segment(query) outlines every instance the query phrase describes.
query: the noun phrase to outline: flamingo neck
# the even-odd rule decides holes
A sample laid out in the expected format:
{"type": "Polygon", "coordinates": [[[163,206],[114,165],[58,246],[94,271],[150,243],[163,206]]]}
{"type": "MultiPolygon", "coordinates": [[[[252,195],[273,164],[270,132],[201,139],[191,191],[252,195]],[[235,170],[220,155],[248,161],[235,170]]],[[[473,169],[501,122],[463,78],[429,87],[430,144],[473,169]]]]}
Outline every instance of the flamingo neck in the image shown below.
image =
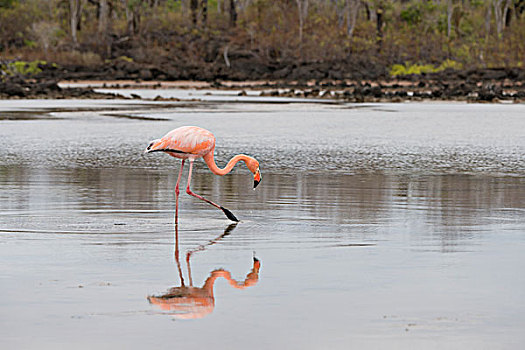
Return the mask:
{"type": "Polygon", "coordinates": [[[216,164],[214,159],[213,150],[206,154],[203,158],[209,168],[214,174],[219,175],[225,175],[229,173],[233,168],[237,162],[242,161],[246,162],[254,158],[241,154],[237,155],[232,158],[223,169],[219,168],[216,164]]]}

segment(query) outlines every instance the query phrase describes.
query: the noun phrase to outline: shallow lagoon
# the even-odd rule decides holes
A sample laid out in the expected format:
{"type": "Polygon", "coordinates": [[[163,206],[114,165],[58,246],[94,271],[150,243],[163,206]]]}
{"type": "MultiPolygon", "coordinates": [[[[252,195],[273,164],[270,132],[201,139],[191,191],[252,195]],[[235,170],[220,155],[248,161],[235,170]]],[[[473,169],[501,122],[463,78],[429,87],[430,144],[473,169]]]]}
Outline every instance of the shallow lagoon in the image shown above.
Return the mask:
{"type": "Polygon", "coordinates": [[[0,101],[0,305],[3,348],[74,348],[212,347],[225,349],[241,347],[310,349],[329,348],[520,348],[524,341],[525,315],[525,132],[525,105],[408,104],[349,105],[278,101],[233,101],[227,98],[201,102],[81,101],[0,101]],[[252,178],[243,167],[222,178],[210,174],[203,162],[198,162],[192,189],[230,208],[242,221],[233,227],[222,213],[186,195],[181,196],[178,266],[174,253],[173,188],[179,165],[176,159],[160,154],[142,155],[147,142],[180,125],[200,125],[213,131],[217,138],[216,160],[222,165],[235,153],[251,154],[260,160],[264,179],[256,191],[251,190],[252,178]],[[185,286],[202,287],[210,276],[216,277],[211,306],[201,313],[151,304],[151,297],[168,294],[171,288],[181,286],[179,266],[185,286]],[[254,277],[254,254],[261,263],[254,277]],[[226,270],[237,283],[227,281],[226,270]]]}

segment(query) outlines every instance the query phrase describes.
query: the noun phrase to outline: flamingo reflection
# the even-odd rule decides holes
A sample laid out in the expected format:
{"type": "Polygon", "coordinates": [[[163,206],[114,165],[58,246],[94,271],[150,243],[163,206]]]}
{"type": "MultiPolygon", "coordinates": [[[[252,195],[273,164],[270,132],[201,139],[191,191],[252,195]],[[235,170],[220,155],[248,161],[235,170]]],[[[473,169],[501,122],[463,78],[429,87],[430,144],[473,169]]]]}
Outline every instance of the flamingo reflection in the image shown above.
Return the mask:
{"type": "Polygon", "coordinates": [[[239,282],[232,278],[231,273],[223,269],[217,269],[212,271],[204,283],[202,287],[194,287],[192,277],[190,259],[192,255],[200,251],[204,251],[208,247],[215,244],[231,233],[236,226],[236,223],[230,225],[225,229],[224,233],[212,240],[192,250],[189,250],[186,255],[186,260],[188,275],[188,286],[185,282],[179,257],[179,252],[178,225],[175,225],[175,260],[177,267],[181,286],[170,288],[165,294],[157,296],[149,296],[148,299],[150,303],[159,307],[163,310],[168,312],[178,319],[195,319],[204,317],[214,311],[215,304],[214,291],[214,284],[217,279],[221,277],[227,280],[232,287],[239,289],[244,289],[255,285],[258,281],[258,276],[261,264],[259,260],[254,256],[252,269],[246,276],[243,282],[239,282]]]}

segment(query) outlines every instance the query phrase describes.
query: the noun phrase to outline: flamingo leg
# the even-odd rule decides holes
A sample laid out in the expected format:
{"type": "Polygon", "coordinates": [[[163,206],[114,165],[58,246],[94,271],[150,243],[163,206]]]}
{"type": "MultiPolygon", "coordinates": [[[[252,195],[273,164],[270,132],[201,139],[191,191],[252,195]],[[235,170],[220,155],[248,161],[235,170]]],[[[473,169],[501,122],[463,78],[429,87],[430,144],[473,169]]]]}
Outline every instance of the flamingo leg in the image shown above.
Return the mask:
{"type": "Polygon", "coordinates": [[[175,189],[176,201],[175,223],[177,226],[178,224],[178,206],[179,200],[178,202],[180,190],[179,192],[179,186],[183,170],[185,161],[185,159],[182,159],[180,171],[179,172],[177,181],[175,189]]]}
{"type": "Polygon", "coordinates": [[[239,220],[234,216],[232,212],[225,208],[201,196],[192,192],[190,188],[192,172],[193,164],[194,160],[190,159],[190,166],[186,191],[186,193],[204,201],[214,206],[219,209],[221,209],[228,218],[229,219],[233,221],[238,222],[239,220]]]}

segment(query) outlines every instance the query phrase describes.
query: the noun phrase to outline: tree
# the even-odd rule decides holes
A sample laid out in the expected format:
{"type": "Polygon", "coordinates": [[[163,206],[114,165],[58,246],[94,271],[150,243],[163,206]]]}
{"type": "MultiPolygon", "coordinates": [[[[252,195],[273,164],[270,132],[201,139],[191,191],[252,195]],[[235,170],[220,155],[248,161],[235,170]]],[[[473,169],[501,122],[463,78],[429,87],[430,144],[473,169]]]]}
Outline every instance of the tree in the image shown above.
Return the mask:
{"type": "Polygon", "coordinates": [[[485,44],[486,42],[487,44],[490,33],[491,23],[491,5],[489,4],[487,4],[485,8],[485,44]]]}
{"type": "Polygon", "coordinates": [[[303,41],[303,33],[304,23],[305,23],[308,12],[308,10],[309,0],[295,0],[297,5],[299,21],[299,41],[301,45],[303,41]]]}
{"type": "Polygon", "coordinates": [[[125,14],[127,26],[127,34],[132,36],[138,33],[140,21],[141,10],[142,4],[141,0],[121,0],[125,8],[125,14]]]}
{"type": "Polygon", "coordinates": [[[109,5],[108,0],[100,0],[99,5],[98,27],[98,33],[105,39],[108,33],[109,15],[109,5]]]}
{"type": "Polygon", "coordinates": [[[98,30],[99,38],[101,39],[101,43],[104,49],[106,55],[109,56],[111,52],[111,45],[109,41],[109,25],[110,5],[109,0],[100,0],[99,4],[98,15],[98,30]]]}
{"type": "Polygon", "coordinates": [[[376,14],[376,27],[377,45],[378,51],[381,49],[383,37],[383,33],[384,13],[384,4],[383,0],[380,0],[377,5],[376,14]]]}
{"type": "Polygon", "coordinates": [[[494,14],[496,25],[496,30],[499,39],[502,35],[504,26],[506,22],[507,16],[512,0],[493,0],[493,6],[494,14]]]}
{"type": "Polygon", "coordinates": [[[85,0],[69,0],[70,18],[70,25],[71,35],[74,45],[77,46],[78,44],[77,31],[80,30],[81,23],[82,11],[84,4],[85,0]]]}
{"type": "Polygon", "coordinates": [[[350,38],[353,36],[353,33],[356,25],[359,8],[361,3],[360,0],[345,0],[345,5],[347,17],[347,33],[350,38]]]}
{"type": "Polygon", "coordinates": [[[47,60],[47,58],[49,47],[55,45],[57,41],[57,33],[59,32],[59,28],[57,24],[53,22],[43,21],[33,23],[32,28],[33,35],[35,36],[40,46],[44,51],[44,56],[47,60]]]}
{"type": "Polygon", "coordinates": [[[190,7],[192,22],[193,26],[196,27],[197,25],[198,6],[198,0],[190,0],[190,7]]]}
{"type": "Polygon", "coordinates": [[[453,4],[452,0],[446,0],[447,18],[447,37],[450,38],[451,34],[452,17],[453,13],[453,4]]]}
{"type": "Polygon", "coordinates": [[[201,7],[202,21],[202,25],[205,29],[207,26],[207,22],[208,4],[208,0],[201,0],[201,7]]]}
{"type": "Polygon", "coordinates": [[[0,0],[0,8],[8,8],[12,7],[16,0],[0,0]]]}
{"type": "Polygon", "coordinates": [[[230,0],[229,4],[230,4],[229,8],[230,18],[230,27],[235,27],[236,25],[237,17],[237,13],[235,0],[230,0]]]}

